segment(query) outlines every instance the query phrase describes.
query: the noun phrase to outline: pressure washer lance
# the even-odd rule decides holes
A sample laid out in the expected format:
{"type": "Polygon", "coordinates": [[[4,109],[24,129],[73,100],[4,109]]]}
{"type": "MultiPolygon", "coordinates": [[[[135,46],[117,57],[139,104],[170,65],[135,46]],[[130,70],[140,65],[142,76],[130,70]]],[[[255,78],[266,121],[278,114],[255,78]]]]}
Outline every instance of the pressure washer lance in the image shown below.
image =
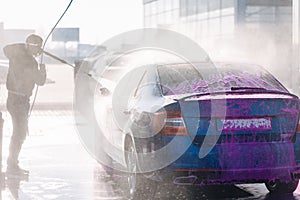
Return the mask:
{"type": "MultiPolygon", "coordinates": [[[[46,51],[43,51],[43,53],[50,57],[52,57],[52,58],[57,60],[64,64],[65,64],[73,68],[73,69],[77,68],[68,62],[60,58],[59,57],[52,54],[46,51]]],[[[94,79],[97,81],[99,80],[90,73],[84,72],[85,74],[94,79]]]]}
{"type": "Polygon", "coordinates": [[[43,51],[43,53],[53,58],[54,59],[55,59],[61,62],[70,66],[75,69],[75,66],[74,66],[66,61],[50,53],[46,51],[43,51]]]}

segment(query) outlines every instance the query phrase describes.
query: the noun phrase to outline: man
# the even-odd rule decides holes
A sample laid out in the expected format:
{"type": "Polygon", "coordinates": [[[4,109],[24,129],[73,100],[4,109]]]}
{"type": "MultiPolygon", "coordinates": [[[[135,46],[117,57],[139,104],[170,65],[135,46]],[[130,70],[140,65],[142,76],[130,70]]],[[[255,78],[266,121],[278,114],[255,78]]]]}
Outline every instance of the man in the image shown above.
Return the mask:
{"type": "Polygon", "coordinates": [[[9,60],[9,67],[6,84],[8,90],[7,107],[12,119],[13,131],[10,142],[9,150],[9,154],[7,162],[7,173],[28,173],[28,171],[20,168],[18,159],[21,148],[28,131],[28,117],[30,106],[30,100],[35,84],[42,86],[46,80],[46,72],[44,64],[38,64],[35,58],[42,53],[42,46],[43,40],[39,35],[31,34],[26,39],[26,43],[8,45],[3,48],[4,54],[9,60]]]}

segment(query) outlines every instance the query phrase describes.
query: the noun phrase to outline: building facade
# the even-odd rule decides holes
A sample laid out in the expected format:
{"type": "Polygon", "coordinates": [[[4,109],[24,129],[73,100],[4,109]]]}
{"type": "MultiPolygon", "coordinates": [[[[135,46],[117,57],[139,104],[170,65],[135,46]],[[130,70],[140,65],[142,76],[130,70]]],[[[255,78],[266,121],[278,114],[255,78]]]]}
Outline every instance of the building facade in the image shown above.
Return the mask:
{"type": "Polygon", "coordinates": [[[295,30],[295,26],[299,26],[297,14],[299,10],[298,0],[144,0],[144,27],[149,28],[161,28],[173,30],[183,34],[194,40],[206,50],[213,60],[220,61],[226,60],[252,63],[262,65],[273,74],[290,89],[297,93],[299,68],[295,60],[299,53],[296,56],[294,46],[296,42],[299,48],[295,35],[298,39],[298,30],[295,30]],[[290,79],[293,74],[294,78],[290,79]]]}

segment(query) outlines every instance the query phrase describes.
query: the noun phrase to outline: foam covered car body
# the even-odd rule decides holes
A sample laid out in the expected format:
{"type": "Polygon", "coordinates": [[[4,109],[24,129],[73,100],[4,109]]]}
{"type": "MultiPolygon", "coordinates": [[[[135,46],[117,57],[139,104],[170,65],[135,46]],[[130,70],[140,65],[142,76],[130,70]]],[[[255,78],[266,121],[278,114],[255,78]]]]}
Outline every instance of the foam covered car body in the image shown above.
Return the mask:
{"type": "MultiPolygon", "coordinates": [[[[176,63],[174,64],[159,64],[137,68],[126,74],[128,78],[120,81],[114,90],[121,92],[133,81],[134,89],[127,96],[127,104],[113,113],[117,127],[127,126],[120,131],[123,136],[118,142],[124,151],[124,159],[119,163],[124,163],[125,168],[134,163],[138,172],[153,181],[172,181],[176,184],[188,185],[250,183],[256,183],[263,182],[271,192],[293,192],[297,187],[299,176],[300,151],[299,137],[296,131],[299,119],[299,98],[292,94],[275,78],[270,73],[258,66],[248,64],[230,63],[216,63],[213,68],[205,63],[182,64],[176,63]],[[133,153],[134,157],[127,155],[133,153]]],[[[111,154],[112,159],[117,157],[111,154]]],[[[105,85],[105,81],[101,83],[105,85]]]]}

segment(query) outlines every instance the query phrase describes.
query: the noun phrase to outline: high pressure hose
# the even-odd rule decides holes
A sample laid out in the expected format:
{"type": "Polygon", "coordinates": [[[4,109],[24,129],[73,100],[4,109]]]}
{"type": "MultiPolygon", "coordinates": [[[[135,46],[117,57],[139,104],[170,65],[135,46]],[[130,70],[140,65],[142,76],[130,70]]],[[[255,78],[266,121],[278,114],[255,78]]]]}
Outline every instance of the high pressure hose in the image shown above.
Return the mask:
{"type": "MultiPolygon", "coordinates": [[[[73,1],[74,0],[70,0],[69,4],[68,5],[62,14],[53,27],[47,36],[43,45],[42,48],[43,52],[42,50],[40,62],[42,65],[43,61],[43,55],[45,51],[44,50],[47,42],[51,34],[52,34],[56,27],[64,16],[66,12],[67,12],[71,5],[73,1]]],[[[39,85],[38,87],[37,85],[36,89],[32,104],[29,112],[28,119],[31,115],[31,113],[32,111],[37,97],[39,85]]]]}

